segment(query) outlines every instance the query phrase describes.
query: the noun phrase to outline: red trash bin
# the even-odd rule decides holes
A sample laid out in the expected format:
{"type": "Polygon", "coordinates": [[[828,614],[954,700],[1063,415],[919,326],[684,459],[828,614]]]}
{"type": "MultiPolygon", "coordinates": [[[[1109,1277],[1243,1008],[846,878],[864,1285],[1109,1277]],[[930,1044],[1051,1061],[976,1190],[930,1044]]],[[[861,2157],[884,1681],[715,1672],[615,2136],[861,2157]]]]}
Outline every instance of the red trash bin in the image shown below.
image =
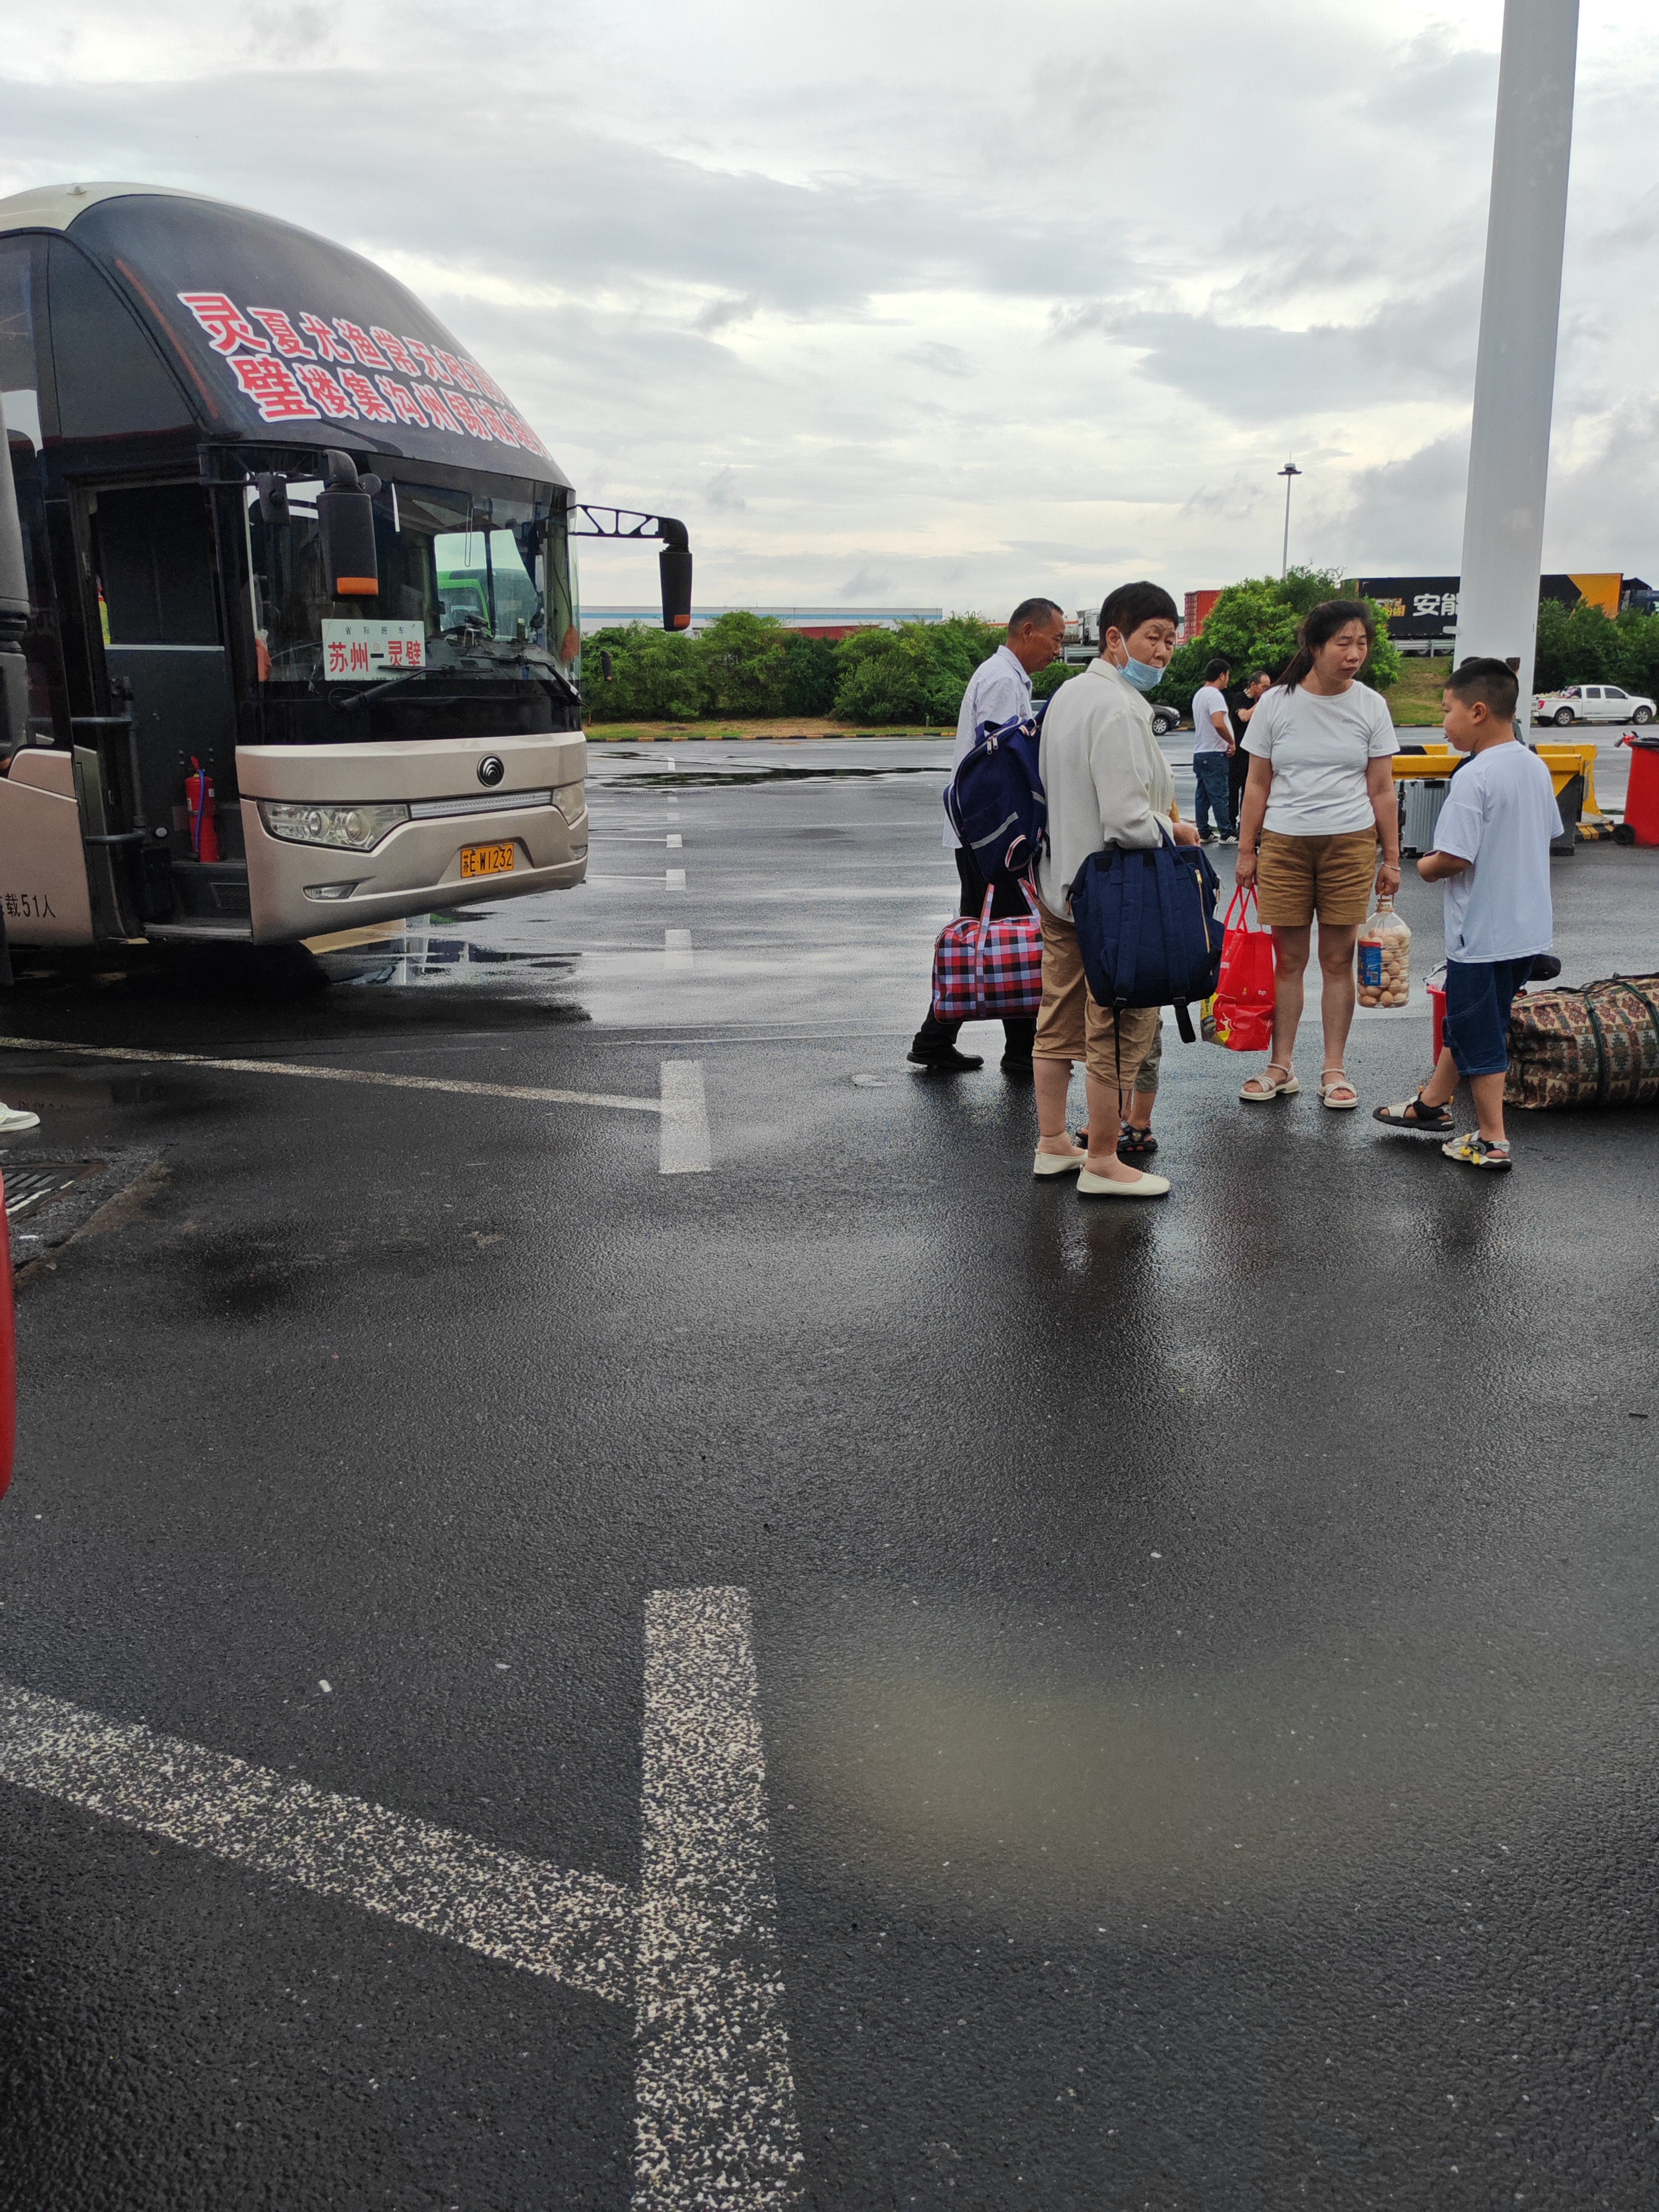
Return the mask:
{"type": "Polygon", "coordinates": [[[1633,842],[1641,847],[1659,847],[1659,742],[1652,739],[1629,739],[1632,757],[1623,822],[1634,833],[1633,842]]]}

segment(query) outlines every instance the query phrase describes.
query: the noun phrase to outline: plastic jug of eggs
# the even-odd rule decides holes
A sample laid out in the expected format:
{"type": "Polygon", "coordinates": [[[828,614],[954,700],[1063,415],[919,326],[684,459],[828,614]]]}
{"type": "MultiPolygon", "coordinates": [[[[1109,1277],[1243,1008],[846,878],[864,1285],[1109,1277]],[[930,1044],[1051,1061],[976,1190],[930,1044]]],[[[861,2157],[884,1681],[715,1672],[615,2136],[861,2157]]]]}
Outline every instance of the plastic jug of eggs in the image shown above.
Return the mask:
{"type": "Polygon", "coordinates": [[[1388,896],[1382,896],[1359,933],[1357,943],[1358,1001],[1364,1006],[1405,1006],[1409,996],[1411,931],[1388,896]]]}

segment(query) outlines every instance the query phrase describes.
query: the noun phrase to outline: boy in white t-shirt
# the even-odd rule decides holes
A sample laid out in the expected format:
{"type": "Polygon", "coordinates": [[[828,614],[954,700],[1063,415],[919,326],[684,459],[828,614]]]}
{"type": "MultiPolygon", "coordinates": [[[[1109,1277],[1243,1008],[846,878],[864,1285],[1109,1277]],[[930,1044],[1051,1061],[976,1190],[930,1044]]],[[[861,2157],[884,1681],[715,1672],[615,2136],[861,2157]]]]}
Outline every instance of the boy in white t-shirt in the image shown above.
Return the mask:
{"type": "Polygon", "coordinates": [[[1437,823],[1435,849],[1418,862],[1422,878],[1443,883],[1447,976],[1443,1047],[1434,1073],[1412,1101],[1376,1109],[1376,1118],[1389,1126],[1431,1133],[1454,1130],[1450,1103],[1460,1074],[1470,1081],[1479,1131],[1454,1136],[1441,1147],[1447,1157],[1480,1169],[1506,1170],[1512,1165],[1503,1118],[1509,1016],[1514,995],[1532,973],[1534,957],[1547,951],[1553,933],[1548,848],[1560,822],[1549,771],[1515,735],[1517,678],[1504,662],[1490,658],[1467,659],[1449,678],[1443,695],[1446,737],[1471,759],[1455,772],[1437,823]]]}

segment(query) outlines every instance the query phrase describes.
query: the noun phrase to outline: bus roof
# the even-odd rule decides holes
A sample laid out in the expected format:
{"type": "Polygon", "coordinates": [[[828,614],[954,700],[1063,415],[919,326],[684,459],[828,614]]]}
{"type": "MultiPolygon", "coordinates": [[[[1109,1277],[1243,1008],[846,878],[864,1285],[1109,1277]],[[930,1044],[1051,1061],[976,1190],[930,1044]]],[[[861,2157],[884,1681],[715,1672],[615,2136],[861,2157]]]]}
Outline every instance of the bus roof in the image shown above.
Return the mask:
{"type": "MultiPolygon", "coordinates": [[[[88,256],[143,324],[175,374],[198,427],[211,436],[270,444],[337,445],[568,487],[568,480],[496,383],[409,289],[364,257],[282,220],[191,193],[131,183],[99,182],[37,188],[0,200],[0,232],[58,230],[88,256]]],[[[124,319],[112,307],[107,320],[108,372],[118,390],[124,319]]],[[[77,341],[99,349],[105,336],[97,324],[76,318],[77,341]]]]}

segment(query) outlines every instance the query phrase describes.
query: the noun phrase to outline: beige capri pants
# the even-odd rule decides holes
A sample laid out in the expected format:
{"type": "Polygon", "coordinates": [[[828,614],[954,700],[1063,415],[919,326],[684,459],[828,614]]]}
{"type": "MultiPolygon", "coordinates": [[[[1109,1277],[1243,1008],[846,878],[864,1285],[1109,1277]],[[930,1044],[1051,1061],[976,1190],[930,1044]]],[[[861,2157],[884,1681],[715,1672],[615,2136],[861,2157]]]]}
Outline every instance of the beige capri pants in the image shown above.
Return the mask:
{"type": "MultiPolygon", "coordinates": [[[[1141,1087],[1139,1079],[1157,1044],[1161,1054],[1161,1007],[1123,1009],[1119,1015],[1100,1006],[1089,991],[1076,929],[1070,920],[1054,912],[1038,897],[1042,931],[1042,1000],[1033,1048],[1034,1057],[1083,1061],[1090,1076],[1127,1091],[1141,1087]]],[[[1151,1069],[1152,1091],[1157,1087],[1156,1060],[1151,1069]]]]}

